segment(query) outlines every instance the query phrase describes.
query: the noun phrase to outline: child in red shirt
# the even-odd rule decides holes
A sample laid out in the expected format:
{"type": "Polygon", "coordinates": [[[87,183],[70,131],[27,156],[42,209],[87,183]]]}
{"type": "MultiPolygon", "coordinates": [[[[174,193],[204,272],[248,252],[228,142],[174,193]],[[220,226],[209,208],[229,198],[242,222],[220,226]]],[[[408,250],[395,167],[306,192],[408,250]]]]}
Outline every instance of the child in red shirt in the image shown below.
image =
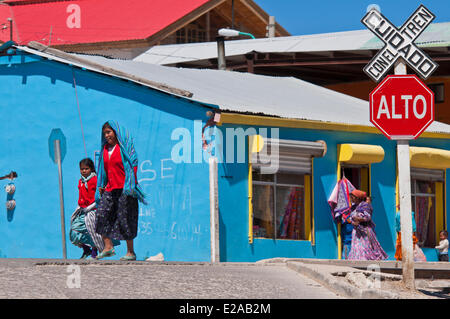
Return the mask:
{"type": "Polygon", "coordinates": [[[92,160],[87,158],[80,161],[80,169],[81,177],[78,184],[79,194],[78,206],[81,208],[91,208],[95,207],[95,195],[97,180],[97,176],[96,176],[94,164],[92,160]]]}
{"type": "Polygon", "coordinates": [[[83,243],[79,246],[84,250],[81,259],[87,258],[90,254],[93,259],[97,256],[97,248],[103,249],[103,241],[101,240],[101,236],[95,233],[95,209],[96,211],[95,195],[97,183],[97,178],[93,161],[89,158],[85,158],[79,162],[81,177],[78,183],[79,197],[77,210],[75,214],[83,213],[85,216],[85,220],[86,228],[92,240],[90,243],[83,243]],[[98,243],[98,238],[100,238],[100,243],[98,243]],[[93,241],[94,245],[91,245],[93,241]]]}

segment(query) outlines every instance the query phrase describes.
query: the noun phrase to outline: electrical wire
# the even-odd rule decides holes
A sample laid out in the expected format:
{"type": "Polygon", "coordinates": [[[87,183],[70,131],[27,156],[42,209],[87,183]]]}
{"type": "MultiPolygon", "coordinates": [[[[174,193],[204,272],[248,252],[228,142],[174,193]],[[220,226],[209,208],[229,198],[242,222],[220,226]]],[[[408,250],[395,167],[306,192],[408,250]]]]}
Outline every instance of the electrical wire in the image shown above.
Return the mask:
{"type": "Polygon", "coordinates": [[[87,151],[84,134],[84,131],[82,123],[81,114],[79,103],[79,99],[78,98],[76,82],[74,70],[72,69],[73,80],[75,91],[76,100],[77,104],[78,112],[80,123],[81,130],[84,147],[86,157],[88,156],[87,151]]]}

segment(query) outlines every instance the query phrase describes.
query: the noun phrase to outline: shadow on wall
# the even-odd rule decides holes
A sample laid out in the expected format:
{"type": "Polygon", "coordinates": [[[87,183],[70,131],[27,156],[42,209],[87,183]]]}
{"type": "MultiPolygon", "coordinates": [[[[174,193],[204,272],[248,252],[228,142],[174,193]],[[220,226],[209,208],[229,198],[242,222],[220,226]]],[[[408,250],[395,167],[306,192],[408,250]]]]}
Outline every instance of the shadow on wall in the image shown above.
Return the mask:
{"type": "Polygon", "coordinates": [[[219,261],[221,262],[225,262],[228,260],[226,247],[227,243],[227,231],[226,226],[223,220],[222,215],[219,208],[219,246],[220,252],[219,261]]]}
{"type": "Polygon", "coordinates": [[[181,116],[187,119],[195,120],[198,119],[197,112],[189,112],[189,107],[195,107],[191,102],[164,92],[128,81],[106,75],[96,73],[92,71],[83,70],[66,65],[44,60],[45,61],[34,63],[15,64],[9,67],[4,66],[0,66],[0,75],[13,75],[22,76],[22,85],[29,85],[28,77],[37,76],[43,76],[49,78],[51,83],[55,85],[57,81],[65,82],[74,88],[74,76],[76,85],[78,89],[93,90],[102,92],[122,98],[131,100],[158,110],[181,116]],[[163,99],[168,97],[187,102],[185,108],[176,107],[169,100],[163,99]],[[148,93],[150,91],[156,95],[156,99],[149,98],[148,93]]]}

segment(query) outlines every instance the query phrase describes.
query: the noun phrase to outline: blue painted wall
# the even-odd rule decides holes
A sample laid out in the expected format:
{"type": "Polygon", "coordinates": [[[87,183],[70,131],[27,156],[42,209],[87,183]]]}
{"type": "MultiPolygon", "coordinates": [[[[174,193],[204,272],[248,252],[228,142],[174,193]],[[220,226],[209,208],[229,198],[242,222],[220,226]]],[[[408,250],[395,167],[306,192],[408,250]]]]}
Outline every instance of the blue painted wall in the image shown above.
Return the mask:
{"type": "MultiPolygon", "coordinates": [[[[313,175],[314,187],[314,204],[315,246],[308,241],[279,240],[267,239],[254,239],[254,244],[249,244],[248,239],[248,163],[230,164],[224,162],[219,167],[219,201],[221,217],[220,229],[221,241],[221,261],[254,261],[267,258],[278,257],[317,258],[337,258],[337,228],[331,217],[330,209],[327,201],[337,181],[337,144],[350,143],[373,144],[382,146],[385,152],[384,161],[371,165],[371,189],[374,211],[373,219],[376,225],[375,231],[382,246],[389,256],[389,260],[394,260],[396,236],[394,228],[395,215],[396,155],[396,142],[391,141],[380,134],[374,134],[317,130],[281,128],[279,132],[279,138],[285,139],[311,141],[324,140],[327,145],[327,153],[323,158],[314,158],[314,171],[313,175]],[[226,200],[233,197],[233,201],[226,200]]],[[[411,141],[410,146],[432,147],[450,150],[450,143],[444,139],[419,138],[415,141],[411,141]]],[[[429,261],[436,261],[437,257],[435,249],[423,249],[429,261]]],[[[249,126],[224,125],[220,128],[224,137],[227,128],[235,130],[240,127],[247,131],[249,126]]],[[[450,198],[448,178],[445,186],[447,199],[450,198]]],[[[262,127],[254,127],[258,133],[262,127]]],[[[448,207],[446,211],[448,221],[448,207]]]]}
{"type": "MultiPolygon", "coordinates": [[[[62,247],[57,166],[49,159],[48,138],[53,128],[60,128],[66,137],[67,153],[62,164],[68,258],[79,258],[81,251],[68,240],[70,218],[78,199],[79,161],[86,156],[84,140],[89,158],[94,158],[94,152],[99,150],[101,138],[101,125],[108,120],[116,120],[129,130],[134,139],[139,161],[138,179],[148,196],[148,206],[140,205],[139,232],[135,242],[135,249],[139,259],[162,252],[166,260],[209,261],[210,255],[208,165],[203,162],[196,164],[174,163],[171,159],[171,149],[179,140],[170,140],[173,129],[184,128],[192,133],[202,127],[195,120],[206,120],[205,108],[182,99],[125,81],[31,56],[18,56],[11,57],[0,57],[0,115],[2,122],[0,169],[5,174],[14,169],[20,175],[14,182],[17,189],[14,196],[17,206],[14,212],[8,214],[4,205],[0,212],[0,258],[62,258],[62,247]],[[76,97],[76,92],[79,100],[79,112],[76,97]],[[76,80],[76,90],[73,82],[73,76],[76,80]]],[[[116,258],[125,254],[127,245],[123,242],[118,248],[116,258]]],[[[1,188],[9,182],[5,180],[0,182],[1,188]]]]}

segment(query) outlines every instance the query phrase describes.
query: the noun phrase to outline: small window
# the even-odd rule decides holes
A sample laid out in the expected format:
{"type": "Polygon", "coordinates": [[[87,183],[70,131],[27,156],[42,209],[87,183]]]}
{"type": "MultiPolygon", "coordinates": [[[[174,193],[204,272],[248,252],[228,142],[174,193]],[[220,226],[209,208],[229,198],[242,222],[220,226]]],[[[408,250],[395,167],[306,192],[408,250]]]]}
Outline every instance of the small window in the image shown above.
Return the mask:
{"type": "Polygon", "coordinates": [[[183,29],[177,30],[176,33],[176,43],[178,44],[187,42],[186,41],[186,32],[184,28],[183,29]]]}
{"type": "Polygon", "coordinates": [[[198,42],[206,42],[206,31],[200,30],[198,32],[198,42]]]}
{"type": "Polygon", "coordinates": [[[197,31],[198,30],[189,28],[187,31],[188,39],[187,37],[187,42],[190,43],[197,42],[197,31]]]}
{"type": "Polygon", "coordinates": [[[436,103],[443,103],[444,101],[445,96],[444,95],[444,83],[435,83],[433,84],[428,84],[428,87],[434,92],[435,102],[436,103]]]}
{"type": "Polygon", "coordinates": [[[200,27],[194,24],[191,24],[177,31],[176,32],[176,43],[186,43],[205,42],[206,40],[206,31],[200,27]]]}
{"type": "Polygon", "coordinates": [[[253,182],[248,192],[251,199],[249,218],[249,239],[251,243],[254,237],[262,238],[300,240],[314,241],[313,216],[313,210],[311,206],[312,190],[312,163],[314,157],[323,157],[326,151],[326,144],[322,141],[313,142],[270,138],[255,135],[249,137],[249,149],[252,150],[250,161],[251,172],[248,178],[253,182]],[[262,138],[264,143],[260,150],[254,151],[254,146],[258,144],[262,138]]]}

